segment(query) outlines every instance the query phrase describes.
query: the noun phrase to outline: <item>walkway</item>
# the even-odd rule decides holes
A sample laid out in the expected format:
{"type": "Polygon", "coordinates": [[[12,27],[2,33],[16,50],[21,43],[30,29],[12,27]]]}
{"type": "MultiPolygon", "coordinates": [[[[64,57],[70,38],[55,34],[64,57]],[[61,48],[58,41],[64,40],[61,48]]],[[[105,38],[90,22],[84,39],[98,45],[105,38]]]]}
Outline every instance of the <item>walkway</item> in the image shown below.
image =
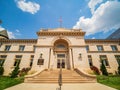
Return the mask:
{"type": "MultiPolygon", "coordinates": [[[[63,84],[62,89],[61,90],[117,90],[115,89],[110,87],[97,83],[83,83],[73,84],[69,83],[71,84],[63,84]]],[[[59,88],[58,84],[38,84],[34,83],[36,84],[30,83],[23,83],[9,88],[4,90],[60,90],[58,88],[59,88]]]]}

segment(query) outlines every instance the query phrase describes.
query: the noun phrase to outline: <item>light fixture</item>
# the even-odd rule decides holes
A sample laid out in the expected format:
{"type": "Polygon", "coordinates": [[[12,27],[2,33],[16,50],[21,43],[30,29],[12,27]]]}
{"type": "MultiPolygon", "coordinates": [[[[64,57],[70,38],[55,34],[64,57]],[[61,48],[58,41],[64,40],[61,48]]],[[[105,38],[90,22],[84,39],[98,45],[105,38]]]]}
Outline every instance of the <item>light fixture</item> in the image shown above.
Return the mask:
{"type": "Polygon", "coordinates": [[[43,53],[41,53],[40,56],[41,59],[43,54],[43,53]]]}
{"type": "Polygon", "coordinates": [[[81,53],[79,53],[79,57],[81,58],[81,53]]]}

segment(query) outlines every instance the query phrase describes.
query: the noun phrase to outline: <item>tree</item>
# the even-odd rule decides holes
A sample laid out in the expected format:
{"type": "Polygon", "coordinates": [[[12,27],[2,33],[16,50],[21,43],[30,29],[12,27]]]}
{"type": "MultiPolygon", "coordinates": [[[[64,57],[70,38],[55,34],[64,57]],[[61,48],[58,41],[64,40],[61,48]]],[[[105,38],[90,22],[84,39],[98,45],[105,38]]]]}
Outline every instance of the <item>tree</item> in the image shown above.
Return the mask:
{"type": "Polygon", "coordinates": [[[3,75],[4,71],[4,70],[3,66],[0,66],[0,75],[3,75]]]}
{"type": "Polygon", "coordinates": [[[120,76],[120,65],[119,63],[118,69],[118,73],[120,76]]]}
{"type": "Polygon", "coordinates": [[[17,77],[20,71],[19,69],[19,65],[17,65],[12,72],[10,77],[13,78],[17,77]]]}
{"type": "Polygon", "coordinates": [[[108,73],[106,68],[103,62],[103,60],[101,60],[101,65],[100,69],[103,75],[109,76],[108,75],[108,73]]]}
{"type": "Polygon", "coordinates": [[[2,22],[2,20],[0,20],[0,25],[2,22]]]}

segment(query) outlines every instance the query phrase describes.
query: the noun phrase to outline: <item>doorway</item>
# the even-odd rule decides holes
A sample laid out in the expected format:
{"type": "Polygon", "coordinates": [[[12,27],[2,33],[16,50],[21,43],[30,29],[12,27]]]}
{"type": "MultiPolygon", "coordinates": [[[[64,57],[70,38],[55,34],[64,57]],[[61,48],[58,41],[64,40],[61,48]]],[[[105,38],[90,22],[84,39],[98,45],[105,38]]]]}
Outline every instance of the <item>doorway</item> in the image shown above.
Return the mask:
{"type": "Polygon", "coordinates": [[[57,69],[58,67],[59,69],[61,64],[62,68],[66,68],[66,55],[62,53],[61,54],[57,54],[57,69]]]}

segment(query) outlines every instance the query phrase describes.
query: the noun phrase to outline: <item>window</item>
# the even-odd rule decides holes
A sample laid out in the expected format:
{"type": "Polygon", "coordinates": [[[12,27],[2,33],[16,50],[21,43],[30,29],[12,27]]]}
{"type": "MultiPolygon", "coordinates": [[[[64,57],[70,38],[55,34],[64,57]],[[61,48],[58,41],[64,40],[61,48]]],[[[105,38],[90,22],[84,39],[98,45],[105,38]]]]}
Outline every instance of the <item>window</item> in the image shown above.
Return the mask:
{"type": "Polygon", "coordinates": [[[11,46],[12,45],[6,45],[5,47],[5,51],[9,51],[11,46]]]}
{"type": "Polygon", "coordinates": [[[30,67],[32,67],[33,63],[33,61],[34,55],[31,55],[30,60],[30,67]]]}
{"type": "Polygon", "coordinates": [[[93,64],[91,55],[88,55],[88,59],[90,67],[91,66],[93,66],[93,64]]]}
{"type": "Polygon", "coordinates": [[[120,65],[120,55],[115,55],[115,57],[117,61],[118,65],[120,65]]]}
{"type": "Polygon", "coordinates": [[[89,51],[89,46],[86,46],[86,50],[89,51]]]}
{"type": "Polygon", "coordinates": [[[23,55],[16,55],[15,58],[14,66],[19,66],[22,56],[23,55]]]}
{"type": "Polygon", "coordinates": [[[65,48],[65,45],[61,44],[57,45],[57,48],[65,48]]]}
{"type": "Polygon", "coordinates": [[[100,55],[100,60],[103,60],[103,64],[106,66],[110,66],[109,65],[106,55],[100,55]]]}
{"type": "Polygon", "coordinates": [[[65,54],[57,54],[57,57],[60,58],[65,58],[65,54]]]}
{"type": "Polygon", "coordinates": [[[103,46],[101,45],[97,45],[98,52],[99,51],[103,51],[103,46]]]}
{"type": "Polygon", "coordinates": [[[19,47],[19,51],[24,51],[25,45],[20,45],[19,47]]]}
{"type": "Polygon", "coordinates": [[[112,51],[117,51],[118,50],[116,45],[111,45],[112,51]]]}
{"type": "Polygon", "coordinates": [[[7,56],[5,55],[0,55],[0,66],[4,66],[3,65],[7,56]]]}

